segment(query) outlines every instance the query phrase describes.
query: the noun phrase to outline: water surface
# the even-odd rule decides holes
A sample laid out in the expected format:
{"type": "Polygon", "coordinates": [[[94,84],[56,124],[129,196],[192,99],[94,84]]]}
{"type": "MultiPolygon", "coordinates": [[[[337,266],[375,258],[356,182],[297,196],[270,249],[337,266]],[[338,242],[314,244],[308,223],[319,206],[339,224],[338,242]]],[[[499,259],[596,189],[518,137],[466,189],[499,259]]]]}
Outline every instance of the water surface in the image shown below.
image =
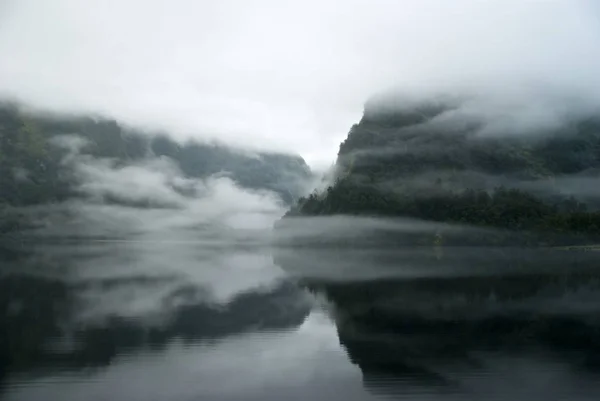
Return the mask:
{"type": "Polygon", "coordinates": [[[311,250],[275,249],[259,244],[210,246],[189,241],[154,241],[144,237],[133,241],[106,238],[102,240],[23,241],[3,244],[0,282],[1,344],[0,384],[3,397],[9,400],[272,400],[291,399],[355,400],[372,399],[446,400],[595,400],[600,392],[600,290],[595,252],[583,253],[472,248],[445,249],[443,254],[424,248],[373,250],[311,250]]]}

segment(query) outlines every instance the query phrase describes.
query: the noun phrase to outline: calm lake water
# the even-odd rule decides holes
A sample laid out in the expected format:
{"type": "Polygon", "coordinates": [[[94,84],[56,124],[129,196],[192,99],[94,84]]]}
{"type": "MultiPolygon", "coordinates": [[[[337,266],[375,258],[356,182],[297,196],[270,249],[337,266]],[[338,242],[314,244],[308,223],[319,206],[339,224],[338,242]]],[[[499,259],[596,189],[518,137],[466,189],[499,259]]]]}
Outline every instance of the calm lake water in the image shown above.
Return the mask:
{"type": "Polygon", "coordinates": [[[259,245],[200,245],[190,241],[143,240],[35,240],[2,245],[0,288],[0,392],[5,400],[183,400],[354,400],[387,399],[428,400],[597,400],[600,395],[600,285],[596,273],[598,253],[473,249],[433,251],[429,249],[391,250],[282,250],[259,245]]]}

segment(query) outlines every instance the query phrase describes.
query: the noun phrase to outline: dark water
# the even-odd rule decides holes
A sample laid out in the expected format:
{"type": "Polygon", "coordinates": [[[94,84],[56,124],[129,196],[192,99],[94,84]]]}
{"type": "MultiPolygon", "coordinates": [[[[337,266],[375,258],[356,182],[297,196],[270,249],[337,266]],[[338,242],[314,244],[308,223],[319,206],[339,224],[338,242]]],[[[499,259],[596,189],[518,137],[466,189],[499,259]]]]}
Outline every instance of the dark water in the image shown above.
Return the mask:
{"type": "Polygon", "coordinates": [[[600,396],[600,257],[597,253],[484,249],[332,250],[275,250],[261,246],[200,246],[189,242],[90,240],[52,242],[40,241],[6,244],[1,247],[0,304],[0,392],[6,400],[351,400],[376,399],[440,400],[598,400],[600,396]]]}

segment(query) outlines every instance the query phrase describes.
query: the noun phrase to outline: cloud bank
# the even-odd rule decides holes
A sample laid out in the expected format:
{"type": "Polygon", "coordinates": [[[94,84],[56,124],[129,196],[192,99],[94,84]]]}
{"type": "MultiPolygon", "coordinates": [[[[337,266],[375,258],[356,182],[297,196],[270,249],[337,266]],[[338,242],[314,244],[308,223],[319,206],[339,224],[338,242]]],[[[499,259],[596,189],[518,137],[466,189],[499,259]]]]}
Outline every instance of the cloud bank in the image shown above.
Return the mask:
{"type": "Polygon", "coordinates": [[[37,233],[49,237],[115,238],[120,239],[167,242],[191,242],[208,246],[232,245],[242,240],[255,244],[265,244],[271,226],[285,211],[285,206],[276,193],[265,190],[252,190],[238,186],[234,181],[227,177],[216,175],[203,179],[186,177],[168,157],[152,157],[124,163],[115,159],[95,157],[82,152],[88,144],[84,139],[76,135],[64,135],[53,138],[53,145],[65,149],[62,175],[74,183],[74,190],[78,196],[62,203],[29,207],[23,209],[38,221],[43,222],[37,233]]]}
{"type": "Polygon", "coordinates": [[[1,4],[0,31],[0,94],[46,108],[106,113],[131,123],[167,127],[177,136],[220,140],[246,147],[301,152],[313,165],[328,165],[351,124],[359,119],[364,101],[373,93],[389,88],[425,90],[489,88],[502,92],[528,84],[547,85],[593,98],[599,89],[600,6],[593,0],[450,2],[435,0],[394,2],[383,0],[371,0],[282,2],[271,0],[248,2],[240,0],[207,1],[177,0],[109,0],[88,5],[76,0],[10,0],[1,4]]]}

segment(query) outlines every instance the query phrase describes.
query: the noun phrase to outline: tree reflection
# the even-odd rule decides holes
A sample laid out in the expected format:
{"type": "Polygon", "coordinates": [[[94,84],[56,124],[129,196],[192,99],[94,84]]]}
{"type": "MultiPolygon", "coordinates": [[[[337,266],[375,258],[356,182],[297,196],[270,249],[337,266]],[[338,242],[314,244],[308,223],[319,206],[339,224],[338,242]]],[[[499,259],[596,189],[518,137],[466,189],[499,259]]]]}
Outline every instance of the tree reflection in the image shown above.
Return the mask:
{"type": "Polygon", "coordinates": [[[600,273],[593,253],[554,252],[510,249],[474,249],[446,248],[442,259],[436,258],[420,249],[363,251],[353,250],[286,251],[277,258],[278,263],[287,270],[304,277],[305,286],[329,300],[341,344],[346,350],[351,361],[361,368],[366,386],[375,390],[412,386],[451,390],[461,387],[461,380],[449,372],[481,372],[488,357],[548,357],[566,364],[577,371],[593,374],[600,373],[600,322],[597,318],[600,307],[600,273]]]}

